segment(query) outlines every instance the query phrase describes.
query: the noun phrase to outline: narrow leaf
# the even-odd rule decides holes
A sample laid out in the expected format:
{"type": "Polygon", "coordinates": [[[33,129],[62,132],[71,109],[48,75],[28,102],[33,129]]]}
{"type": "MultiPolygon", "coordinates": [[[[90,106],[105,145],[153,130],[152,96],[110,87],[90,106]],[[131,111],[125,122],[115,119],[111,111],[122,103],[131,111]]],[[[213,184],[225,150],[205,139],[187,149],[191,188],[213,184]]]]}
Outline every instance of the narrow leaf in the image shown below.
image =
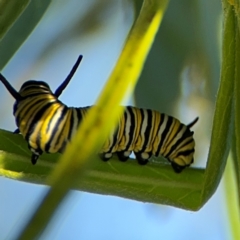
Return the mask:
{"type": "Polygon", "coordinates": [[[202,204],[204,204],[213,194],[218,186],[224,171],[231,144],[232,139],[233,117],[233,113],[232,109],[233,105],[234,79],[235,65],[235,61],[233,56],[235,56],[235,44],[234,37],[235,25],[234,12],[232,7],[229,4],[224,10],[224,27],[223,34],[222,57],[221,75],[220,84],[218,92],[214,115],[212,135],[210,144],[210,148],[206,170],[205,175],[203,192],[202,193],[202,204]]]}
{"type": "MultiPolygon", "coordinates": [[[[3,69],[4,67],[7,63],[20,47],[28,37],[33,30],[35,28],[47,9],[51,2],[50,0],[32,0],[26,8],[25,10],[15,23],[10,29],[4,36],[1,40],[0,45],[0,69],[3,69]]],[[[13,1],[16,2],[23,2],[21,1],[13,1]]],[[[3,10],[0,7],[1,11],[3,10]]]]}
{"type": "Polygon", "coordinates": [[[31,0],[23,0],[19,1],[11,0],[0,0],[0,12],[1,10],[0,19],[0,40],[4,35],[4,34],[8,31],[15,21],[21,14],[25,9],[30,1],[31,0]]]}

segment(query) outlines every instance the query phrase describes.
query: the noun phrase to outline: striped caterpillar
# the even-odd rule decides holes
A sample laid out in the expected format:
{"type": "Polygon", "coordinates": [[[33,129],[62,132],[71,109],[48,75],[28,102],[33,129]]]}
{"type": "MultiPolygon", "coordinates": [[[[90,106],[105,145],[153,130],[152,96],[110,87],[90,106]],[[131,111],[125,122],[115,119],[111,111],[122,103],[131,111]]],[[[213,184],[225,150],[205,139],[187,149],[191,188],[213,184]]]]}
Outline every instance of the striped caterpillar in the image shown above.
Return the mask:
{"type": "MultiPolygon", "coordinates": [[[[38,157],[44,152],[50,153],[63,152],[67,144],[72,138],[79,126],[82,120],[86,115],[90,107],[75,108],[66,106],[58,98],[67,86],[78,67],[82,59],[81,54],[67,77],[53,94],[47,82],[30,80],[24,83],[18,93],[0,72],[0,80],[5,86],[9,92],[16,100],[13,111],[18,129],[14,132],[20,133],[28,143],[28,146],[32,153],[31,160],[32,164],[36,164],[38,157]]],[[[195,142],[193,138],[193,132],[189,129],[198,121],[198,117],[191,124],[185,125],[175,118],[153,110],[139,108],[127,106],[116,128],[106,141],[99,153],[101,158],[106,161],[111,158],[113,153],[116,153],[121,161],[126,161],[133,151],[139,164],[145,165],[151,156],[162,156],[169,160],[175,172],[180,172],[186,167],[190,165],[193,161],[195,142]]]]}

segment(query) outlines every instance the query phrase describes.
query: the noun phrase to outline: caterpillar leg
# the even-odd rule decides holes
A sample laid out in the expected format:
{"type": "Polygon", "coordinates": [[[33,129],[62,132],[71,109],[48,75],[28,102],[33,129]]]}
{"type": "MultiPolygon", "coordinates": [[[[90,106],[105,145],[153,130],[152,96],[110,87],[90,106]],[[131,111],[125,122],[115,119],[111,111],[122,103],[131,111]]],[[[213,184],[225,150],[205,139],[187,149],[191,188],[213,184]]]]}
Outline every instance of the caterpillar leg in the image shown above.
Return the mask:
{"type": "Polygon", "coordinates": [[[181,173],[182,171],[186,166],[181,166],[174,162],[171,162],[172,167],[175,172],[177,173],[181,173]]]}
{"type": "Polygon", "coordinates": [[[20,132],[21,131],[17,128],[13,133],[15,134],[19,134],[20,132]]]}
{"type": "Polygon", "coordinates": [[[32,164],[35,165],[36,164],[39,157],[43,152],[43,151],[39,149],[36,149],[32,148],[30,145],[28,146],[32,153],[31,160],[32,164]]]}
{"type": "MultiPolygon", "coordinates": [[[[116,152],[118,157],[120,161],[124,162],[128,160],[129,156],[131,153],[131,151],[119,151],[121,152],[116,152]]],[[[111,152],[109,153],[100,153],[99,156],[103,161],[107,161],[112,157],[112,153],[111,152]]]]}
{"type": "Polygon", "coordinates": [[[109,161],[107,160],[111,159],[112,155],[112,153],[99,153],[99,157],[104,161],[109,161]]]}
{"type": "Polygon", "coordinates": [[[117,155],[120,161],[124,162],[128,160],[131,153],[131,151],[119,151],[121,152],[117,152],[117,155]]]}
{"type": "Polygon", "coordinates": [[[137,160],[140,165],[146,165],[148,163],[148,159],[150,158],[152,154],[151,153],[141,152],[134,152],[137,160]]]}
{"type": "Polygon", "coordinates": [[[39,157],[39,155],[33,153],[31,157],[31,161],[33,165],[35,165],[39,157]]]}

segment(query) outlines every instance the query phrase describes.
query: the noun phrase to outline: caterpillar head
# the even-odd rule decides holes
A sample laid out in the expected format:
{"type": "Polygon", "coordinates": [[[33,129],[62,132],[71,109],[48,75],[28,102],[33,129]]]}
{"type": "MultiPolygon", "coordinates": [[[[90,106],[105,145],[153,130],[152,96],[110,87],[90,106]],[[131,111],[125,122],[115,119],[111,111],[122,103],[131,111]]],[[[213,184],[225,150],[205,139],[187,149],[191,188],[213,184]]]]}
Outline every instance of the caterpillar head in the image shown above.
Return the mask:
{"type": "Polygon", "coordinates": [[[16,91],[3,75],[0,72],[0,80],[4,85],[9,92],[14,98],[16,101],[14,105],[14,114],[16,118],[16,122],[19,129],[16,130],[15,133],[21,133],[28,142],[29,147],[32,152],[32,163],[35,164],[39,156],[43,151],[40,145],[38,146],[31,147],[28,136],[31,135],[35,126],[33,121],[32,125],[34,125],[29,129],[25,127],[30,121],[30,117],[26,117],[26,114],[21,112],[24,108],[27,112],[26,108],[27,104],[25,104],[24,100],[31,102],[34,97],[35,99],[42,93],[46,93],[46,97],[57,98],[61,95],[62,92],[67,86],[77,69],[81,61],[83,56],[81,54],[75,63],[66,79],[63,82],[57,89],[54,94],[50,89],[49,85],[45,82],[41,81],[30,80],[24,83],[21,87],[19,91],[20,92],[16,91]],[[32,97],[31,100],[27,97],[32,97]],[[22,105],[19,103],[23,103],[22,105]]]}

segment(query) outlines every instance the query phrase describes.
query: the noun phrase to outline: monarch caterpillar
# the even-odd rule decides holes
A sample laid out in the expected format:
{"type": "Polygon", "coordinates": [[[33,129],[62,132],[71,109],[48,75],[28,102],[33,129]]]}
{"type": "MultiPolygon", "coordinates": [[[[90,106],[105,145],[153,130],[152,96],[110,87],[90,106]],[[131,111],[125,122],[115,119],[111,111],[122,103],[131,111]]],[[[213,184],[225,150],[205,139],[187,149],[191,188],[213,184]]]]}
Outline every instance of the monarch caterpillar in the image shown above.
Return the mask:
{"type": "MultiPolygon", "coordinates": [[[[58,99],[62,92],[67,86],[78,67],[82,59],[82,55],[80,55],[67,77],[53,94],[48,84],[42,81],[29,80],[23,84],[18,93],[0,72],[0,79],[10,93],[16,100],[13,108],[16,124],[18,128],[14,133],[21,133],[27,142],[32,154],[31,160],[32,164],[36,164],[38,158],[44,152],[50,153],[63,152],[67,144],[71,139],[83,118],[86,116],[89,107],[76,108],[68,107],[58,99]]],[[[198,117],[191,123],[187,125],[182,124],[178,119],[152,110],[127,106],[124,113],[120,119],[118,125],[115,130],[109,137],[100,151],[100,156],[105,162],[111,158],[113,153],[116,153],[121,161],[126,161],[132,151],[135,153],[138,163],[142,165],[147,164],[149,158],[153,155],[157,156],[161,155],[169,160],[175,172],[180,172],[187,166],[193,162],[193,158],[195,142],[193,138],[193,132],[189,129],[198,121],[198,117]]]]}

